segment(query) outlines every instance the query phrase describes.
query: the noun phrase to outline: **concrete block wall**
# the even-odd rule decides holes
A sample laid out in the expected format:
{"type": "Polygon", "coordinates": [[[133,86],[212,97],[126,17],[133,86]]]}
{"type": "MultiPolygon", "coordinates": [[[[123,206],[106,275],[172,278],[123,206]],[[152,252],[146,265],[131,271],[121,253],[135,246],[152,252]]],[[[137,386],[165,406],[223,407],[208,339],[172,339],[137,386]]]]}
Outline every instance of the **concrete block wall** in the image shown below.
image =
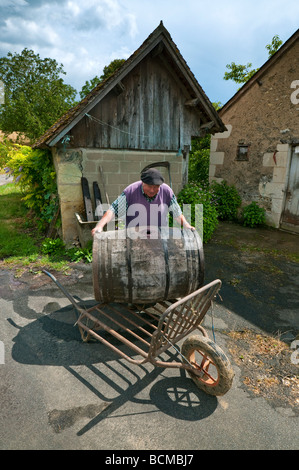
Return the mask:
{"type": "MultiPolygon", "coordinates": [[[[88,180],[92,188],[92,182],[97,181],[101,190],[103,199],[104,197],[102,180],[100,175],[99,166],[102,167],[104,182],[108,195],[110,203],[122,192],[125,187],[134,182],[140,180],[140,174],[143,168],[149,164],[168,161],[170,162],[171,179],[174,192],[177,194],[181,188],[182,178],[182,157],[177,157],[175,153],[136,151],[87,149],[84,150],[83,167],[83,174],[88,180]]],[[[165,182],[169,185],[168,169],[159,166],[159,170],[165,178],[165,182]]]]}
{"type": "MultiPolygon", "coordinates": [[[[109,203],[113,202],[126,186],[140,179],[140,171],[149,164],[168,161],[170,165],[171,179],[173,191],[177,195],[182,187],[182,168],[183,158],[178,156],[173,152],[161,152],[91,149],[69,149],[65,151],[54,149],[53,154],[57,176],[58,190],[60,200],[62,223],[62,237],[67,244],[71,244],[77,239],[78,233],[75,212],[84,214],[83,196],[81,185],[81,176],[87,177],[89,184],[91,196],[93,200],[92,186],[94,181],[98,182],[104,204],[107,203],[105,195],[105,189],[108,195],[109,203]],[[104,186],[100,173],[99,166],[101,166],[104,180],[104,186]]],[[[166,183],[169,184],[168,169],[159,166],[159,170],[163,174],[166,183]]]]}

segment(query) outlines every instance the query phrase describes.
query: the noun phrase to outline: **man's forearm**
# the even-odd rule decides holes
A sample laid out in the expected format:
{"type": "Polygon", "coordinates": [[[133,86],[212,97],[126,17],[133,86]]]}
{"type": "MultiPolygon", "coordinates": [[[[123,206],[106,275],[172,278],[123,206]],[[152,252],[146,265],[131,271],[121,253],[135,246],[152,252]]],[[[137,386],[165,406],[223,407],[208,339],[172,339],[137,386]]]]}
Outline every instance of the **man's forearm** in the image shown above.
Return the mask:
{"type": "Polygon", "coordinates": [[[108,209],[92,231],[92,235],[93,235],[97,232],[101,232],[106,224],[107,224],[112,220],[114,216],[114,212],[112,210],[108,209]]]}

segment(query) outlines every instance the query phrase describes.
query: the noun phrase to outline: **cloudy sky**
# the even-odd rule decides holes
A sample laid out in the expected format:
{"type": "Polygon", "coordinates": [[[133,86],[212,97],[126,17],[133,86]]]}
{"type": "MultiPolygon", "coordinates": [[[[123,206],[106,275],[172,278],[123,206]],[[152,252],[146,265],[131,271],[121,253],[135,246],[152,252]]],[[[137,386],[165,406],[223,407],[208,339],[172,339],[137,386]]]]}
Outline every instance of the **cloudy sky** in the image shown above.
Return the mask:
{"type": "Polygon", "coordinates": [[[265,47],[276,33],[284,42],[299,28],[299,0],[293,0],[102,0],[0,0],[0,57],[6,56],[8,52],[19,53],[25,48],[31,49],[43,58],[49,57],[63,64],[66,75],[64,81],[80,91],[85,82],[102,73],[103,67],[116,58],[128,58],[157,26],[162,20],[192,71],[211,101],[225,103],[237,91],[237,85],[223,80],[226,64],[233,62],[244,64],[251,62],[254,68],[260,67],[268,58],[268,53],[265,47]]]}

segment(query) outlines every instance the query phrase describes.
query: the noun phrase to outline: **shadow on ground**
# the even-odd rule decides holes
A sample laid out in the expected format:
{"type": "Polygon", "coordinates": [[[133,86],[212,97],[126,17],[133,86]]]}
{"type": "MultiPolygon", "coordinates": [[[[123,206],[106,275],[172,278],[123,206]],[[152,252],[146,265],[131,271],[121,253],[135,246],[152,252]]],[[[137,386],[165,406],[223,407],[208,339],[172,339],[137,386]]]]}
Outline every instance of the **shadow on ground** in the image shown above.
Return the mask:
{"type": "Polygon", "coordinates": [[[282,333],[286,339],[290,340],[294,339],[299,331],[299,235],[289,233],[271,229],[254,229],[246,228],[236,224],[221,223],[210,242],[205,245],[206,282],[216,278],[221,279],[223,284],[221,291],[222,304],[230,311],[244,320],[268,333],[282,333]]]}

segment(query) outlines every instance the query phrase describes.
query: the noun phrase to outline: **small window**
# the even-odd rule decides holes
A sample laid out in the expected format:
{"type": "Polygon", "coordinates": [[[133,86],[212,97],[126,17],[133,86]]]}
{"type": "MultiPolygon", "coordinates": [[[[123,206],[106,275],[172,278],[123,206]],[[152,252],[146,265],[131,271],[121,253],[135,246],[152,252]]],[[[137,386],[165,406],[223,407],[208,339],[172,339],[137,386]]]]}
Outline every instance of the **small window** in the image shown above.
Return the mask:
{"type": "Polygon", "coordinates": [[[237,149],[237,153],[236,160],[241,161],[248,161],[249,159],[249,145],[238,145],[237,149]]]}

